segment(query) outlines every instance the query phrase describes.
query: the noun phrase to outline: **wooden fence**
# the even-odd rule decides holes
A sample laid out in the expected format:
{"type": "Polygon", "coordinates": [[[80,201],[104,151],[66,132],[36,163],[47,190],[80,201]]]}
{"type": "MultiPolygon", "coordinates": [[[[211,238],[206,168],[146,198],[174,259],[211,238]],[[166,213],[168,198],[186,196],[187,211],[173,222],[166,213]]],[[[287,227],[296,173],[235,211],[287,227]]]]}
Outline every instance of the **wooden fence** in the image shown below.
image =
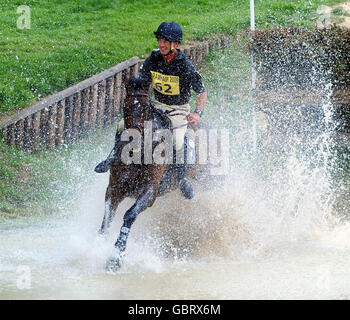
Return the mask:
{"type": "MultiPolygon", "coordinates": [[[[119,116],[121,107],[124,101],[125,83],[130,76],[136,75],[143,61],[136,56],[62,91],[48,97],[30,107],[21,110],[15,114],[6,118],[0,122],[0,128],[4,142],[27,152],[37,151],[38,147],[52,149],[60,146],[64,143],[67,144],[74,140],[86,137],[90,130],[101,128],[114,123],[119,116]]],[[[209,41],[183,47],[183,51],[190,57],[195,64],[199,63],[208,56],[209,51],[225,47],[230,41],[228,37],[216,37],[209,41]]]]}

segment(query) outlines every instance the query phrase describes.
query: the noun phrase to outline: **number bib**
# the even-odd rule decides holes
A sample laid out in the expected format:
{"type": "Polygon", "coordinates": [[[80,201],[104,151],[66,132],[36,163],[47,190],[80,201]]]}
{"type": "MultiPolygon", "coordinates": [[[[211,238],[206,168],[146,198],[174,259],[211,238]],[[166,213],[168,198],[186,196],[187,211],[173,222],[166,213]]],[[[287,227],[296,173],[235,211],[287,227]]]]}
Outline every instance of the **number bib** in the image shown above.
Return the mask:
{"type": "Polygon", "coordinates": [[[169,75],[164,75],[160,73],[153,71],[151,71],[152,79],[152,88],[153,88],[159,92],[166,95],[178,95],[180,94],[179,81],[179,76],[169,75]]]}

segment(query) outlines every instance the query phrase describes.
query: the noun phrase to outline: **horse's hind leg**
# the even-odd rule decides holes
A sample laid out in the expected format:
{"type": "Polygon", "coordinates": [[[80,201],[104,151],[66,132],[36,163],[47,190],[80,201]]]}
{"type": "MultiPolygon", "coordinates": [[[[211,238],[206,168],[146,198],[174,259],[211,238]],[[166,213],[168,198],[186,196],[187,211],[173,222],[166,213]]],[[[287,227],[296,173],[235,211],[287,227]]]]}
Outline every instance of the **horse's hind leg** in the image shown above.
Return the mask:
{"type": "Polygon", "coordinates": [[[105,198],[105,204],[104,215],[101,227],[99,231],[99,234],[105,234],[108,230],[115,214],[118,206],[121,201],[123,200],[123,196],[119,193],[117,191],[113,191],[110,185],[107,188],[105,198]]]}
{"type": "Polygon", "coordinates": [[[121,265],[121,260],[123,256],[126,246],[127,241],[131,226],[136,219],[137,215],[152,205],[155,199],[155,193],[153,185],[140,197],[136,201],[134,205],[128,210],[126,212],[124,216],[124,222],[121,228],[119,236],[115,244],[117,250],[117,254],[115,258],[110,258],[107,264],[106,269],[110,271],[116,271],[121,265]]]}

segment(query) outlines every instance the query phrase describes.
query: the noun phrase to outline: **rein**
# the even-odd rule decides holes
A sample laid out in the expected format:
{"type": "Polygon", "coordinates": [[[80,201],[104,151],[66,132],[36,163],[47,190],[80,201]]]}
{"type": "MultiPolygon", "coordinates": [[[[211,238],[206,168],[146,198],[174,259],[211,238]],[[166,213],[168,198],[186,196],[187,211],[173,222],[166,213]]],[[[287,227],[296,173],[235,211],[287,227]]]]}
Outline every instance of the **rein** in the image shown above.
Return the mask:
{"type": "MultiPolygon", "coordinates": [[[[188,116],[184,113],[180,113],[182,112],[173,114],[171,114],[177,110],[173,108],[172,110],[167,110],[163,112],[167,115],[173,116],[178,115],[188,116]]],[[[175,126],[171,126],[171,130],[177,129],[180,128],[187,126],[189,122],[187,120],[187,123],[180,125],[173,127],[175,126]]]]}
{"type": "MultiPolygon", "coordinates": [[[[136,91],[131,93],[130,92],[129,96],[134,97],[141,96],[145,97],[149,97],[149,94],[144,92],[136,91]]],[[[177,110],[175,109],[171,109],[173,110],[167,110],[163,112],[168,116],[182,115],[186,116],[186,114],[184,113],[178,113],[172,114],[170,114],[177,110]]],[[[180,125],[176,126],[172,126],[171,123],[170,119],[169,118],[170,124],[170,130],[173,130],[187,126],[189,122],[187,120],[187,123],[180,125]]],[[[149,104],[154,111],[154,109],[158,110],[152,105],[154,104],[149,104]]]]}

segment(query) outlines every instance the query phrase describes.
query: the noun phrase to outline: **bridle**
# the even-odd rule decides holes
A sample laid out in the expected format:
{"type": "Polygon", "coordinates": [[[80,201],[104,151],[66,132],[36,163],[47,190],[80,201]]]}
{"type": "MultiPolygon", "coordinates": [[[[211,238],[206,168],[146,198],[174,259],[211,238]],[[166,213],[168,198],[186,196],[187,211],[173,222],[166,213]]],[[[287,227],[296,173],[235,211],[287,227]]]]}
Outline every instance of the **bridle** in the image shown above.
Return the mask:
{"type": "MultiPolygon", "coordinates": [[[[149,94],[146,92],[141,91],[137,90],[132,92],[131,92],[127,94],[127,97],[148,97],[149,99],[149,94]]],[[[135,127],[141,134],[141,129],[144,129],[144,125],[143,124],[140,124],[135,127]]],[[[126,120],[131,117],[133,116],[131,115],[132,116],[124,117],[125,119],[126,120]]]]}
{"type": "MultiPolygon", "coordinates": [[[[136,91],[129,94],[128,95],[128,96],[133,97],[143,96],[144,97],[149,97],[149,93],[138,91],[136,91]]],[[[184,127],[188,125],[188,123],[187,123],[173,127],[172,125],[170,129],[172,130],[184,127]]],[[[175,109],[171,110],[169,110],[165,111],[166,116],[167,115],[175,111],[175,109]]],[[[151,103],[150,106],[152,109],[156,109],[155,108],[151,103]]],[[[171,121],[170,122],[171,124],[171,121]]]]}

